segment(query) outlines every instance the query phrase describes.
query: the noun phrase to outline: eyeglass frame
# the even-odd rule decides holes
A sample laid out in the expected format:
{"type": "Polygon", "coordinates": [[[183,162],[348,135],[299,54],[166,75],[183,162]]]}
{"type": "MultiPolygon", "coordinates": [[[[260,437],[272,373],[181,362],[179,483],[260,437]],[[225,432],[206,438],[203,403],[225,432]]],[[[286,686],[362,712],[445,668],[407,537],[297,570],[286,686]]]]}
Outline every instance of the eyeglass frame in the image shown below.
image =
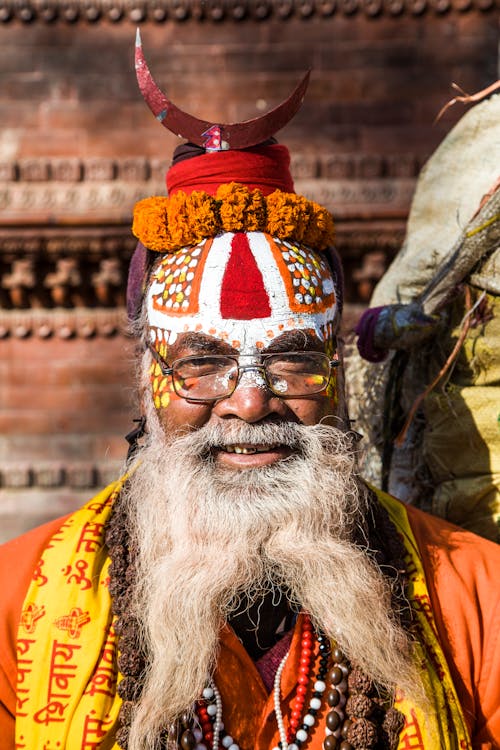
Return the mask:
{"type": "MultiPolygon", "coordinates": [[[[175,393],[181,398],[188,401],[196,403],[201,403],[214,402],[231,396],[238,386],[242,372],[250,370],[258,370],[264,373],[263,379],[268,389],[276,396],[283,399],[302,398],[308,398],[324,391],[327,387],[330,381],[333,369],[339,367],[341,363],[339,359],[329,359],[327,354],[322,352],[312,352],[321,355],[327,358],[329,367],[328,379],[325,385],[319,390],[309,394],[295,395],[284,395],[275,392],[269,383],[264,362],[247,365],[240,365],[238,358],[243,357],[255,356],[246,354],[225,354],[203,355],[192,355],[185,357],[181,357],[175,360],[169,365],[157,351],[149,341],[146,345],[164,376],[169,376],[173,375],[175,365],[184,360],[206,356],[217,357],[224,357],[234,360],[236,364],[238,376],[235,381],[233,389],[228,393],[223,396],[219,396],[212,398],[200,398],[184,396],[178,392],[173,377],[172,382],[175,393]]],[[[300,351],[273,352],[258,354],[259,357],[268,357],[282,355],[308,353],[309,349],[300,351]]]]}

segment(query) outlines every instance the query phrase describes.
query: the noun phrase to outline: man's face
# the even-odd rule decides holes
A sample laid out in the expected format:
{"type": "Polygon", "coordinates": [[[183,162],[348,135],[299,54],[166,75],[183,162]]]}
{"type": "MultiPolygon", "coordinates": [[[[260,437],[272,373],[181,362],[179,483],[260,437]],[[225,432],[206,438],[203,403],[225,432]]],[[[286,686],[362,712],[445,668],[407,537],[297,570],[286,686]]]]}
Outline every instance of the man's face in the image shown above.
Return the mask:
{"type": "MultiPolygon", "coordinates": [[[[170,365],[180,358],[214,355],[235,356],[244,368],[237,380],[233,370],[231,385],[238,384],[231,394],[231,387],[217,391],[217,400],[208,400],[201,403],[184,399],[175,392],[171,376],[163,376],[159,363],[153,362],[150,373],[153,401],[167,434],[218,422],[234,425],[284,421],[313,425],[334,413],[336,397],[335,373],[321,393],[313,393],[315,385],[302,390],[288,388],[287,377],[283,379],[278,395],[267,386],[262,370],[251,366],[260,364],[264,355],[291,352],[319,352],[334,359],[333,334],[337,308],[334,283],[327,261],[316,251],[257,232],[243,233],[226,233],[192,248],[161,258],[153,272],[147,296],[148,339],[156,354],[170,365]],[[299,397],[290,397],[291,390],[298,391],[299,397]]],[[[282,446],[248,445],[229,445],[227,451],[219,451],[216,460],[228,467],[239,468],[262,466],[286,457],[289,449],[282,446]]]]}
{"type": "MultiPolygon", "coordinates": [[[[196,402],[180,397],[174,390],[171,376],[163,376],[159,366],[156,362],[151,365],[151,386],[160,421],[168,434],[189,429],[196,429],[208,424],[225,423],[229,426],[237,426],[238,422],[250,424],[285,421],[309,425],[314,425],[335,413],[335,372],[333,371],[327,387],[321,392],[306,396],[288,398],[278,396],[267,387],[262,372],[256,369],[251,369],[241,372],[236,388],[230,395],[215,401],[196,402]]],[[[178,359],[191,356],[230,355],[238,357],[241,365],[250,365],[261,361],[260,355],[288,352],[322,352],[333,358],[332,346],[320,341],[313,332],[296,330],[276,337],[265,347],[257,347],[254,341],[237,350],[221,339],[201,333],[187,332],[179,336],[174,344],[168,348],[168,364],[178,359]]],[[[230,469],[254,468],[273,463],[290,455],[291,448],[277,445],[264,445],[232,444],[225,450],[218,450],[214,458],[220,465],[230,469]]]]}

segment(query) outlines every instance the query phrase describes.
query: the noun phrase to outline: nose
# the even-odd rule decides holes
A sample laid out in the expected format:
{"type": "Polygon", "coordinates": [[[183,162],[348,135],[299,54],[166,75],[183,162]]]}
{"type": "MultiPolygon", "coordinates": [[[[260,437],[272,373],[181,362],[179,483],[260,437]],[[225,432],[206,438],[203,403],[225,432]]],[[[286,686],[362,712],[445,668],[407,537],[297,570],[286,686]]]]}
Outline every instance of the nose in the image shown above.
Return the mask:
{"type": "Polygon", "coordinates": [[[231,395],[217,402],[213,410],[220,418],[236,417],[248,423],[255,423],[273,414],[284,416],[286,409],[285,404],[268,388],[263,375],[259,368],[246,367],[241,370],[237,386],[231,395]]]}

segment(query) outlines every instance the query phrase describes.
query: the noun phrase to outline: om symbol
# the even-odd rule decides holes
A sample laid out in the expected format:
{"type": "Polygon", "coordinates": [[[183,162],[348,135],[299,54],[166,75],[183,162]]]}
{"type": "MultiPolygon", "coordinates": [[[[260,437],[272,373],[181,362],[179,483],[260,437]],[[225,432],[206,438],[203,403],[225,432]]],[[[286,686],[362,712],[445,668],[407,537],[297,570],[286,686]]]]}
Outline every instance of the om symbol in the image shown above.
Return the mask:
{"type": "Polygon", "coordinates": [[[81,559],[76,561],[75,565],[68,565],[61,571],[66,578],[67,583],[74,583],[79,584],[81,589],[84,590],[88,589],[92,587],[92,582],[85,574],[89,564],[84,560],[81,559]]]}

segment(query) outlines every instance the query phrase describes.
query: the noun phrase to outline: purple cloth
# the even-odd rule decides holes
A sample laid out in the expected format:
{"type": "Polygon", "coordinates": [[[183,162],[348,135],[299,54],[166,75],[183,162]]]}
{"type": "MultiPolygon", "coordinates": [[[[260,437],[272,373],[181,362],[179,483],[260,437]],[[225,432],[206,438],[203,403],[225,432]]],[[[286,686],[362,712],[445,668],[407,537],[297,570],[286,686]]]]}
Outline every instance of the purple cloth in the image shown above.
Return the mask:
{"type": "Polygon", "coordinates": [[[357,347],[361,357],[366,360],[375,363],[383,361],[387,356],[388,350],[379,349],[374,346],[374,338],[375,328],[380,314],[384,308],[384,306],[367,309],[363,314],[354,330],[358,336],[357,347]]]}
{"type": "Polygon", "coordinates": [[[265,685],[269,693],[273,688],[274,679],[278,668],[283,658],[289,649],[292,639],[293,631],[289,631],[267,652],[255,662],[257,668],[265,685]]]}
{"type": "Polygon", "coordinates": [[[128,276],[126,298],[127,313],[129,321],[133,321],[139,313],[141,308],[146,273],[147,259],[147,250],[139,241],[130,261],[128,276]]]}

